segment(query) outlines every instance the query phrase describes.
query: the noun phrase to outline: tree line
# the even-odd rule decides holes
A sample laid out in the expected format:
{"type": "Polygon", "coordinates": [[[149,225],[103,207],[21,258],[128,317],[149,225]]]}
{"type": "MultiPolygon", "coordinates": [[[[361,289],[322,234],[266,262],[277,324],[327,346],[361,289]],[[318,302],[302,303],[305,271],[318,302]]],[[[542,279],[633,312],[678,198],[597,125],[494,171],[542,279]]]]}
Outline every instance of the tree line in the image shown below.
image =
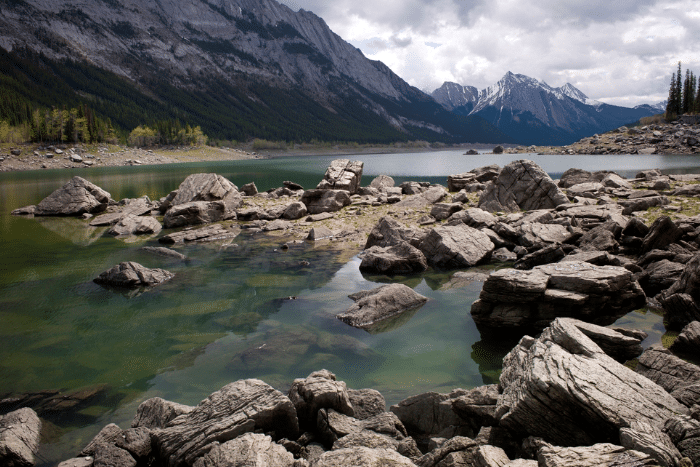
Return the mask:
{"type": "Polygon", "coordinates": [[[700,84],[696,76],[692,71],[686,69],[684,78],[682,71],[682,65],[679,61],[677,72],[673,73],[669,90],[669,95],[666,110],[666,120],[674,120],[684,114],[689,114],[700,113],[700,84]]]}

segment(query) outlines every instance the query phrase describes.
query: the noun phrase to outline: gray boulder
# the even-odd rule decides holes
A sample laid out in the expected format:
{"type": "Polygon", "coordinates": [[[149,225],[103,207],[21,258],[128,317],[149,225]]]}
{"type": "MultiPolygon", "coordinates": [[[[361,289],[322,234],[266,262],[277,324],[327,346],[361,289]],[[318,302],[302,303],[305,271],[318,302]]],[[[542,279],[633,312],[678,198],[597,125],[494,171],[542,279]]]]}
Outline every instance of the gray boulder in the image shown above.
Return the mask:
{"type": "Polygon", "coordinates": [[[162,229],[162,225],[154,217],[148,216],[140,216],[130,215],[123,218],[116,224],[111,227],[107,232],[108,235],[119,236],[146,235],[154,235],[159,233],[162,229]]]}
{"type": "Polygon", "coordinates": [[[381,321],[394,317],[404,312],[418,308],[427,302],[427,298],[417,293],[409,287],[402,284],[390,284],[368,291],[359,292],[350,296],[356,303],[345,312],[337,315],[338,319],[354,327],[368,330],[375,326],[381,321]]]}
{"type": "Polygon", "coordinates": [[[387,188],[391,188],[395,186],[395,182],[393,178],[389,176],[385,175],[379,175],[373,179],[369,186],[380,191],[386,191],[387,188]]]}
{"type": "Polygon", "coordinates": [[[627,180],[615,173],[609,173],[604,178],[601,183],[606,187],[618,189],[622,188],[623,189],[632,189],[632,186],[627,180]]]}
{"type": "Polygon", "coordinates": [[[300,202],[294,202],[285,207],[285,211],[281,214],[284,219],[293,220],[299,219],[307,215],[308,213],[306,206],[300,202]]]}
{"type": "Polygon", "coordinates": [[[251,182],[241,187],[240,192],[244,194],[246,196],[254,196],[258,194],[258,190],[257,187],[254,182],[251,182]]]}
{"type": "Polygon", "coordinates": [[[22,408],[4,415],[0,416],[0,464],[4,466],[13,467],[30,467],[34,465],[36,461],[36,455],[39,448],[40,436],[42,424],[37,414],[31,408],[22,408]]]}
{"type": "Polygon", "coordinates": [[[526,160],[519,160],[510,163],[503,168],[494,183],[488,186],[479,201],[479,207],[490,212],[502,211],[511,212],[522,210],[551,209],[569,202],[566,196],[556,185],[545,171],[533,162],[526,160]]]}
{"type": "Polygon", "coordinates": [[[564,172],[557,185],[561,188],[568,188],[575,185],[583,183],[593,182],[597,181],[593,174],[591,172],[580,169],[575,168],[571,168],[564,172]]]}
{"type": "Polygon", "coordinates": [[[686,265],[679,279],[667,290],[662,292],[662,297],[661,301],[668,327],[672,329],[680,330],[691,322],[700,320],[700,279],[700,254],[696,254],[686,265]]]}
{"type": "Polygon", "coordinates": [[[241,205],[241,195],[236,186],[227,179],[221,175],[200,173],[188,176],[180,185],[176,191],[174,196],[169,202],[169,207],[193,202],[206,201],[225,201],[229,210],[234,210],[241,205]]]}
{"type": "MultiPolygon", "coordinates": [[[[680,452],[681,456],[689,459],[693,465],[700,465],[700,422],[685,415],[680,415],[672,418],[668,419],[664,425],[664,429],[680,452]]],[[[690,465],[686,463],[685,466],[690,465]]]]}
{"type": "Polygon", "coordinates": [[[543,467],[601,467],[605,466],[628,467],[656,466],[657,462],[648,455],[634,450],[629,450],[624,447],[608,443],[602,443],[591,446],[571,447],[562,447],[547,445],[543,446],[538,453],[538,466],[543,467]]]}
{"type": "Polygon", "coordinates": [[[688,410],[656,384],[612,359],[577,327],[578,320],[559,318],[536,339],[526,336],[504,359],[500,383],[502,390],[496,412],[501,426],[521,435],[541,437],[548,442],[564,446],[583,446],[603,442],[617,442],[620,428],[630,427],[634,421],[643,421],[659,427],[669,418],[688,410]]]}
{"type": "Polygon", "coordinates": [[[689,407],[700,402],[698,383],[700,383],[700,367],[675,356],[668,350],[659,346],[653,346],[648,349],[640,356],[636,371],[660,386],[685,405],[689,407]]]}
{"type": "Polygon", "coordinates": [[[623,207],[623,215],[628,215],[638,211],[646,211],[652,207],[668,205],[671,201],[665,196],[653,196],[651,197],[647,197],[629,200],[629,201],[622,200],[618,203],[623,207]]]}
{"type": "Polygon", "coordinates": [[[112,196],[107,192],[88,181],[78,176],[75,176],[61,188],[55,191],[39,203],[34,210],[34,215],[39,216],[79,216],[85,213],[90,213],[92,214],[104,211],[107,207],[112,196]]]}
{"type": "Polygon", "coordinates": [[[431,208],[430,215],[438,221],[447,219],[451,216],[457,212],[461,211],[463,207],[461,203],[437,203],[431,208]]]}
{"type": "Polygon", "coordinates": [[[421,242],[418,247],[424,254],[432,266],[444,268],[461,268],[472,267],[489,259],[495,246],[491,241],[487,234],[463,224],[451,226],[443,226],[432,229],[421,242]]]}
{"type": "Polygon", "coordinates": [[[456,399],[469,393],[463,390],[456,390],[448,394],[443,394],[432,392],[412,396],[390,407],[390,411],[395,414],[412,435],[437,435],[453,427],[463,426],[465,423],[453,409],[453,404],[456,399]]]}
{"type": "Polygon", "coordinates": [[[665,259],[652,263],[648,265],[638,279],[640,285],[644,290],[647,296],[653,297],[662,291],[670,288],[681,276],[685,268],[683,264],[677,263],[665,259]]]}
{"type": "Polygon", "coordinates": [[[410,196],[397,203],[396,206],[402,208],[408,208],[419,209],[428,207],[442,201],[449,193],[441,186],[431,186],[431,187],[420,193],[414,196],[410,196]]]}
{"type": "Polygon", "coordinates": [[[281,467],[293,467],[295,457],[282,446],[273,442],[271,437],[261,434],[247,433],[237,438],[214,447],[206,454],[195,462],[193,467],[227,467],[231,466],[264,467],[270,466],[281,467]]]}
{"type": "Polygon", "coordinates": [[[119,426],[113,423],[110,423],[101,429],[98,433],[82,450],[79,454],[81,456],[94,456],[99,451],[101,446],[110,445],[114,446],[121,438],[122,440],[123,431],[119,426]]]}
{"type": "Polygon", "coordinates": [[[317,460],[313,464],[314,467],[336,467],[340,466],[373,467],[415,467],[415,464],[408,458],[403,456],[394,450],[388,449],[376,449],[364,447],[354,447],[330,451],[325,453],[317,460]]]}
{"type": "Polygon", "coordinates": [[[94,279],[94,282],[98,284],[126,288],[134,288],[155,286],[173,278],[174,274],[168,271],[161,269],[148,269],[138,263],[132,262],[123,262],[104,272],[94,279]]]}
{"type": "Polygon", "coordinates": [[[236,214],[234,210],[229,209],[230,206],[223,201],[196,201],[176,205],[169,209],[166,213],[163,220],[165,228],[174,228],[192,225],[206,224],[235,218],[236,214]]]}
{"type": "Polygon", "coordinates": [[[370,272],[384,274],[407,274],[425,271],[428,267],[425,255],[418,249],[406,242],[402,242],[396,245],[383,248],[378,246],[374,246],[366,250],[362,254],[362,261],[360,265],[360,270],[364,272],[370,272]]]}
{"type": "Polygon", "coordinates": [[[171,249],[162,247],[142,247],[141,250],[150,254],[157,256],[179,260],[185,260],[188,258],[181,253],[171,249]]]}
{"type": "Polygon", "coordinates": [[[135,417],[130,424],[132,428],[144,427],[153,429],[158,428],[164,428],[174,419],[181,415],[186,414],[192,411],[194,407],[184,405],[168,401],[158,397],[155,397],[142,402],[137,409],[135,417]]]}
{"type": "Polygon", "coordinates": [[[663,427],[646,422],[638,421],[633,421],[631,427],[620,429],[620,442],[625,448],[647,454],[653,459],[657,461],[660,466],[665,467],[674,467],[679,464],[681,458],[681,454],[673,443],[668,434],[663,431],[663,427]]]}
{"type": "Polygon", "coordinates": [[[165,244],[186,243],[209,242],[234,239],[240,231],[232,230],[230,225],[229,227],[219,224],[211,225],[195,229],[188,229],[163,236],[158,239],[159,242],[165,244]]]}
{"type": "Polygon", "coordinates": [[[137,467],[137,462],[134,458],[128,451],[110,443],[111,444],[100,444],[95,447],[94,462],[93,466],[98,467],[137,467]]]}
{"type": "Polygon", "coordinates": [[[90,221],[89,225],[97,227],[102,226],[112,226],[118,223],[125,218],[131,216],[143,216],[150,213],[152,208],[146,197],[131,200],[116,212],[107,213],[96,217],[90,221]]]}
{"type": "Polygon", "coordinates": [[[277,436],[295,436],[298,432],[298,423],[294,406],[289,398],[260,380],[248,379],[229,384],[205,399],[190,412],[179,417],[165,428],[154,433],[154,441],[159,455],[171,467],[182,467],[194,464],[197,459],[211,450],[216,443],[226,442],[248,432],[261,431],[274,431],[277,436]]]}
{"type": "Polygon", "coordinates": [[[640,254],[644,254],[655,249],[664,249],[671,244],[676,242],[682,238],[684,232],[667,216],[662,216],[656,219],[649,229],[649,231],[644,238],[642,246],[640,250],[640,254]]]}
{"type": "Polygon", "coordinates": [[[527,329],[533,331],[541,330],[557,317],[573,317],[600,324],[611,324],[626,313],[645,306],[646,298],[641,288],[627,269],[613,266],[598,266],[585,262],[571,261],[538,266],[529,271],[503,269],[493,272],[486,281],[478,299],[471,307],[471,313],[476,325],[491,328],[527,329]]]}
{"type": "Polygon", "coordinates": [[[383,216],[371,230],[364,248],[369,249],[374,246],[387,247],[398,245],[404,242],[407,242],[414,246],[418,246],[422,237],[420,233],[412,229],[408,228],[390,216],[383,216]]]}
{"type": "Polygon", "coordinates": [[[313,373],[304,379],[295,379],[288,393],[288,397],[294,405],[301,428],[313,429],[319,409],[333,409],[338,412],[353,417],[354,411],[347,390],[346,383],[337,380],[334,374],[326,370],[322,370],[313,373]]]}
{"type": "Polygon", "coordinates": [[[679,335],[670,348],[670,350],[676,353],[691,354],[696,354],[700,353],[700,321],[693,321],[684,327],[679,335]]]}
{"type": "Polygon", "coordinates": [[[469,209],[459,211],[455,213],[447,220],[450,225],[455,225],[459,223],[463,223],[471,227],[479,229],[486,227],[491,228],[498,222],[496,217],[490,213],[478,208],[467,208],[469,209]]]}
{"type": "Polygon", "coordinates": [[[348,395],[352,406],[354,410],[354,417],[359,420],[364,420],[380,414],[386,412],[386,403],[384,397],[379,391],[372,389],[359,389],[361,390],[348,389],[348,395]]]}
{"type": "Polygon", "coordinates": [[[301,202],[306,205],[309,214],[316,214],[339,211],[342,208],[351,204],[349,192],[344,190],[317,189],[315,190],[308,190],[304,192],[301,198],[301,202]]]}
{"type": "Polygon", "coordinates": [[[324,190],[343,190],[355,195],[360,187],[364,163],[360,161],[352,161],[345,159],[340,159],[332,161],[317,189],[324,190]]]}

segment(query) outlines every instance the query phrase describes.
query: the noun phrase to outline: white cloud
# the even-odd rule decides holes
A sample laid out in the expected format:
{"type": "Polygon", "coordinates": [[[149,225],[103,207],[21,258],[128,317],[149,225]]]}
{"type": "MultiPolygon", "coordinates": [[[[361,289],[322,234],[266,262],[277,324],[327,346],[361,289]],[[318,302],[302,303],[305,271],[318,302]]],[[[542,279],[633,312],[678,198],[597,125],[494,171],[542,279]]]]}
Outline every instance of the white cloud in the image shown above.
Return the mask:
{"type": "Polygon", "coordinates": [[[370,58],[382,61],[412,85],[429,90],[437,88],[446,80],[482,89],[496,82],[508,71],[527,75],[557,86],[570,82],[592,98],[614,104],[631,106],[666,99],[671,74],[680,60],[685,68],[700,72],[700,6],[696,0],[491,0],[340,0],[332,2],[317,0],[281,0],[293,8],[310,10],[323,18],[336,33],[360,49],[370,58]]]}

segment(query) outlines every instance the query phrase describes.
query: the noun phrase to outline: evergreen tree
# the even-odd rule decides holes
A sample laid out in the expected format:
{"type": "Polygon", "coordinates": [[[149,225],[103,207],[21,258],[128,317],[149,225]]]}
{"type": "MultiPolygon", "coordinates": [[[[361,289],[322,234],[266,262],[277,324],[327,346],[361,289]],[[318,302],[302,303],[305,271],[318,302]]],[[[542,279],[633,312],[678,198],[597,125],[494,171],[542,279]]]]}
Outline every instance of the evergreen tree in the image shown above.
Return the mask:
{"type": "Polygon", "coordinates": [[[669,94],[667,103],[665,116],[666,120],[674,120],[678,115],[678,111],[676,106],[677,102],[677,92],[676,83],[677,81],[675,71],[672,76],[671,82],[669,90],[669,94]]]}
{"type": "Polygon", "coordinates": [[[678,65],[678,70],[676,74],[676,80],[675,89],[676,87],[674,107],[675,111],[675,115],[680,116],[682,113],[682,72],[681,63],[679,60],[678,65]]]}

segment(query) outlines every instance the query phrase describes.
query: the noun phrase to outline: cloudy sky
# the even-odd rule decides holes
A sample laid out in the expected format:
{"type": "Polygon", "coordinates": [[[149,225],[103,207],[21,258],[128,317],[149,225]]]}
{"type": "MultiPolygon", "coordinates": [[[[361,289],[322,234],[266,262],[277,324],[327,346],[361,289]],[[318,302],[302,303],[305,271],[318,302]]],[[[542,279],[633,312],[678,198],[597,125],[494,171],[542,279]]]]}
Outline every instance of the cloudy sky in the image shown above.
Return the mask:
{"type": "Polygon", "coordinates": [[[446,81],[484,88],[496,82],[508,71],[524,74],[557,87],[569,82],[591,98],[612,104],[627,106],[658,102],[667,98],[670,79],[679,61],[696,74],[700,74],[700,2],[696,0],[329,0],[280,0],[295,10],[302,8],[313,12],[324,19],[334,32],[363,51],[367,57],[384,62],[395,72],[414,86],[430,92],[446,81]]]}

